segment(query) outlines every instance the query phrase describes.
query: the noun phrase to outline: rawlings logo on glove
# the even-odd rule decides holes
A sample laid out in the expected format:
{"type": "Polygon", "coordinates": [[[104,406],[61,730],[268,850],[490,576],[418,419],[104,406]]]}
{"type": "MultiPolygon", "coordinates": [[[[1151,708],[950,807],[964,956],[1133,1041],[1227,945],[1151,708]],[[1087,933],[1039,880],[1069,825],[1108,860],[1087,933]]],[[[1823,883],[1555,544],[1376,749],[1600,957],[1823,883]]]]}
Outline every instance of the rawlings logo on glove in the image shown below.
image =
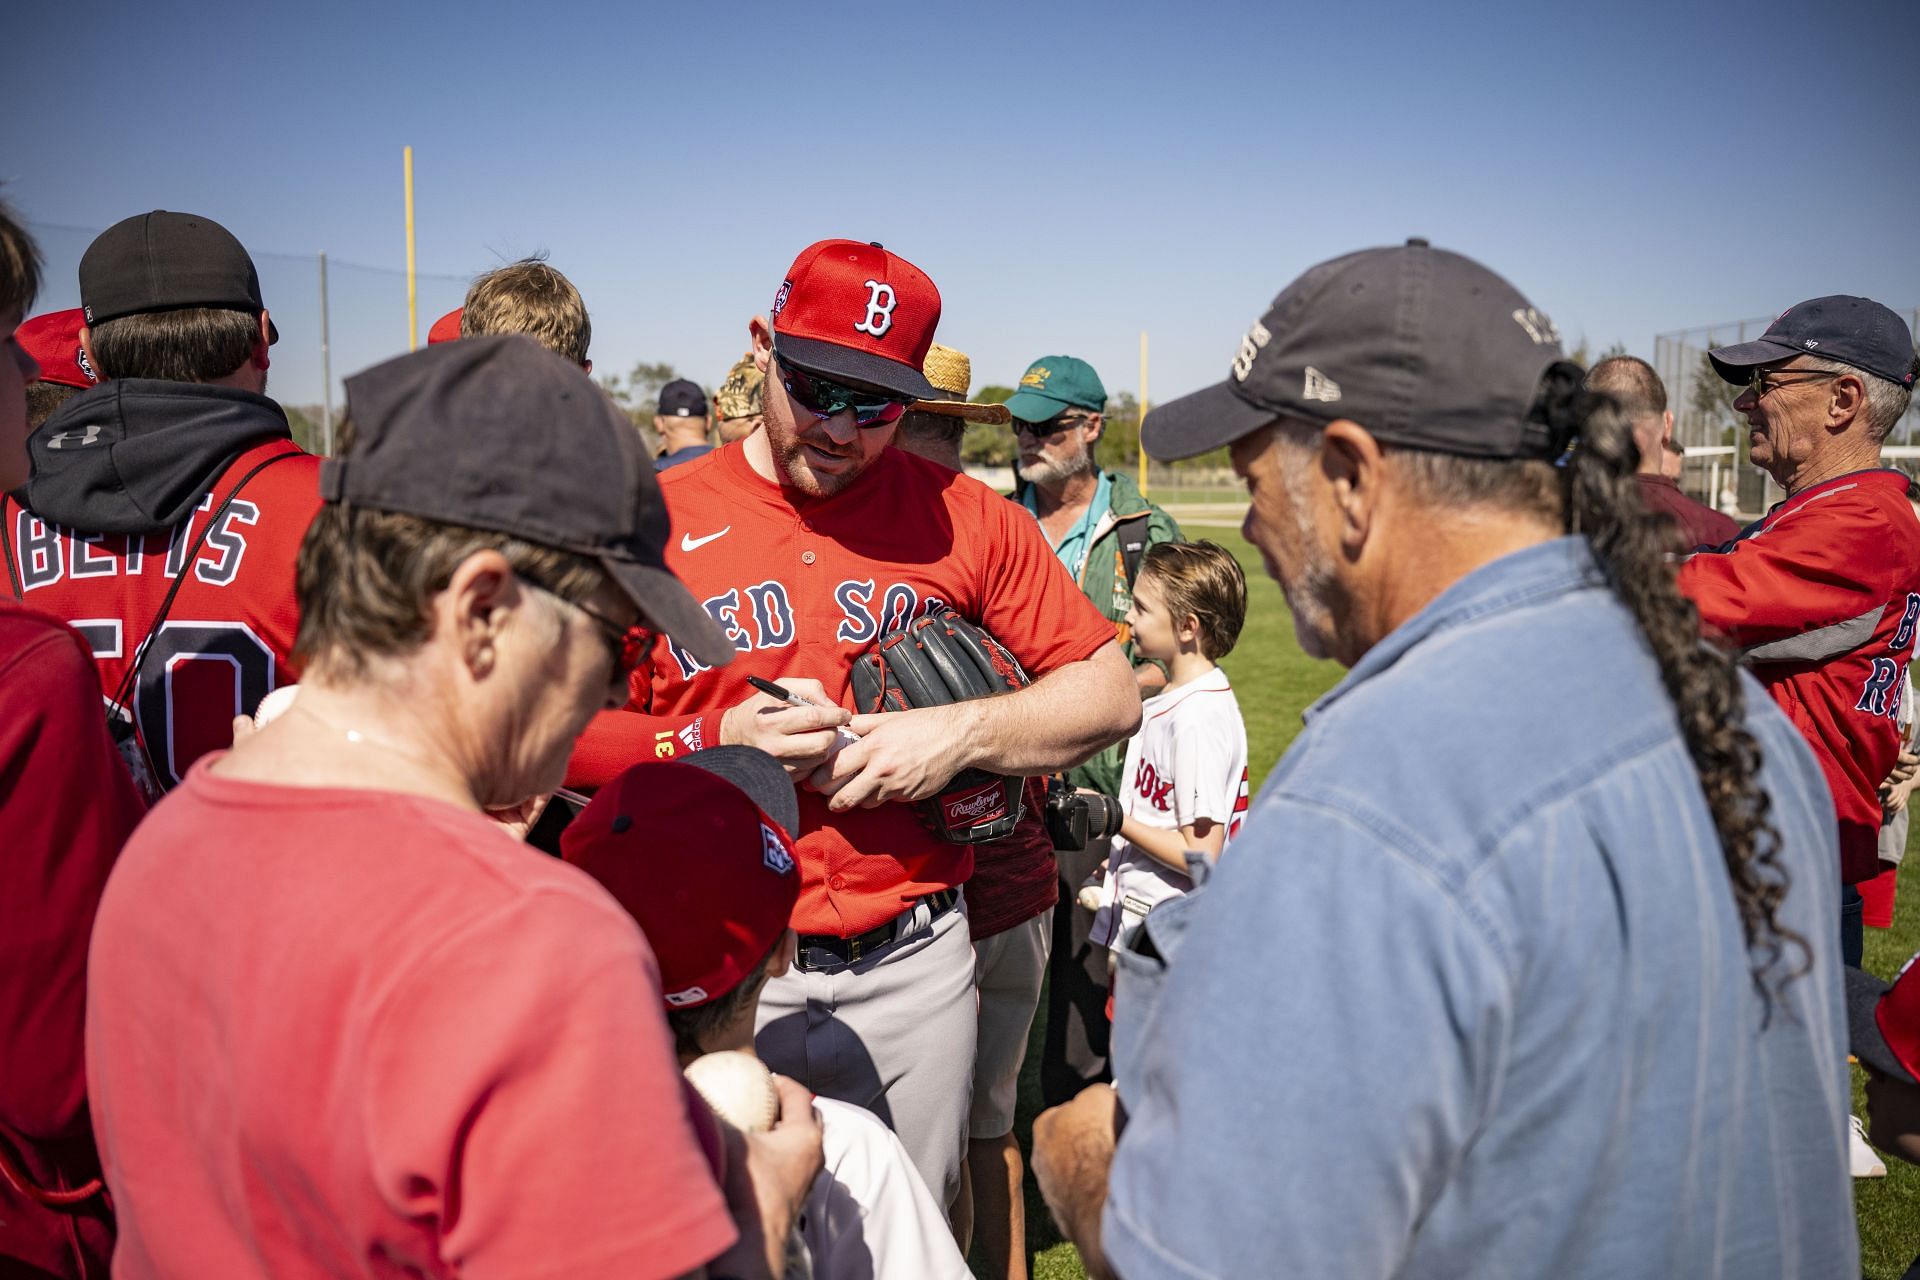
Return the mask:
{"type": "MultiPolygon", "coordinates": [[[[911,622],[906,628],[883,635],[873,649],[855,661],[850,675],[857,712],[888,712],[946,705],[1018,690],[1030,683],[1017,660],[993,638],[951,610],[942,608],[911,622]]],[[[1002,839],[1013,831],[1023,815],[1023,780],[970,768],[953,777],[941,792],[913,806],[920,819],[943,840],[955,843],[979,843],[1002,839]]]]}

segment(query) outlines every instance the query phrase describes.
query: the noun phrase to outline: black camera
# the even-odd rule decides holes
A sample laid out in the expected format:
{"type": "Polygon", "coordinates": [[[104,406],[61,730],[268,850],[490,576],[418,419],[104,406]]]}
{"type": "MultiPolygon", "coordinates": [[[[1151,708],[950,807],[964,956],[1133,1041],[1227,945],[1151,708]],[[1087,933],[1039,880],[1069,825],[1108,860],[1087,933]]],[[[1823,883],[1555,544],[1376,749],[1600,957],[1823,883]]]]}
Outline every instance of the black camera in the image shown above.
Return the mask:
{"type": "Polygon", "coordinates": [[[1119,831],[1124,816],[1118,800],[1103,794],[1086,794],[1075,791],[1060,777],[1049,779],[1043,812],[1045,826],[1054,847],[1074,851],[1085,849],[1091,842],[1108,840],[1119,831]]]}

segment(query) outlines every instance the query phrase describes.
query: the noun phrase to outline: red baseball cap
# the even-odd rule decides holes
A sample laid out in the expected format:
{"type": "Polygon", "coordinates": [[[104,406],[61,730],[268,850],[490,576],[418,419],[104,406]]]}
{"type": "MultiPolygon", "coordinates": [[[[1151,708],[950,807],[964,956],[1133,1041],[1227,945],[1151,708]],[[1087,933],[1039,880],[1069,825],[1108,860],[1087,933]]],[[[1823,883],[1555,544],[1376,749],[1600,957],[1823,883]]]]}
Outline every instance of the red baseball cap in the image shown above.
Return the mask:
{"type": "Polygon", "coordinates": [[[560,836],[562,856],[597,879],[638,922],[660,965],[665,1001],[672,1008],[693,1008],[723,997],[745,980],[787,928],[800,888],[792,838],[739,785],[707,769],[680,762],[646,762],[631,767],[602,788],[560,836]]]}
{"type": "Polygon", "coordinates": [[[809,246],[794,260],[770,307],[774,354],[804,371],[819,376],[918,399],[937,399],[939,394],[921,371],[940,317],[941,303],[937,288],[923,271],[877,244],[847,240],[825,240],[809,246]]]}
{"type": "Polygon", "coordinates": [[[461,320],[463,309],[458,307],[436,320],[429,329],[427,340],[429,346],[456,340],[461,336],[461,320]]]}
{"type": "Polygon", "coordinates": [[[16,333],[17,341],[40,366],[39,381],[84,389],[97,385],[99,381],[79,341],[79,331],[85,324],[84,312],[80,307],[32,317],[21,324],[16,333]]]}
{"type": "Polygon", "coordinates": [[[1881,1073],[1906,1084],[1920,1084],[1920,953],[1908,960],[1891,985],[1855,967],[1846,969],[1850,1049],[1861,1061],[1881,1073]]]}

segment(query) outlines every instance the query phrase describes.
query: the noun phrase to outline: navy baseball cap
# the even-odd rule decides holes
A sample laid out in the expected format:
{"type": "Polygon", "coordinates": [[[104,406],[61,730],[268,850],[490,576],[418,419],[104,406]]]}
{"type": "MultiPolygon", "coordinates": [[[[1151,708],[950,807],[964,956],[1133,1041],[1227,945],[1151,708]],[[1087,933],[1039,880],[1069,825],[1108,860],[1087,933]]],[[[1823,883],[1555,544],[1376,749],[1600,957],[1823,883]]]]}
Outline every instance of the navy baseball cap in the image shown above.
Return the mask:
{"type": "Polygon", "coordinates": [[[1802,354],[1840,362],[1908,388],[1914,385],[1915,350],[1912,335],[1906,323],[1892,309],[1866,298],[1848,295],[1833,295],[1800,302],[1780,314],[1758,340],[1713,349],[1708,355],[1717,373],[1729,383],[1745,383],[1753,367],[1772,364],[1802,354]]]}
{"type": "Polygon", "coordinates": [[[654,469],[631,422],[581,368],[522,334],[480,336],[436,345],[384,362],[346,380],[347,412],[356,430],[349,450],[322,463],[318,486],[323,501],[357,506],[503,534],[595,560],[646,616],[648,623],[710,666],[725,665],[735,646],[664,562],[671,524],[654,469]]]}
{"type": "MultiPolygon", "coordinates": [[[[83,310],[88,326],[128,315],[192,307],[236,310],[257,316],[265,310],[256,267],[244,247],[227,229],[211,219],[191,214],[159,210],[121,220],[97,236],[80,260],[78,275],[83,310]]],[[[279,334],[269,321],[269,342],[277,342],[279,334]]]]}
{"type": "Polygon", "coordinates": [[[659,393],[656,416],[705,417],[709,411],[705,394],[698,384],[686,379],[676,379],[664,385],[659,393]]]}
{"type": "Polygon", "coordinates": [[[1152,409],[1142,425],[1142,444],[1153,457],[1181,459],[1222,447],[1283,417],[1324,424],[1343,419],[1359,424],[1382,442],[1458,455],[1492,458],[1555,458],[1565,443],[1532,415],[1544,372],[1563,356],[1556,327],[1507,281],[1473,260],[1414,238],[1402,246],[1360,251],[1316,265],[1286,287],[1244,337],[1226,381],[1152,409]]]}

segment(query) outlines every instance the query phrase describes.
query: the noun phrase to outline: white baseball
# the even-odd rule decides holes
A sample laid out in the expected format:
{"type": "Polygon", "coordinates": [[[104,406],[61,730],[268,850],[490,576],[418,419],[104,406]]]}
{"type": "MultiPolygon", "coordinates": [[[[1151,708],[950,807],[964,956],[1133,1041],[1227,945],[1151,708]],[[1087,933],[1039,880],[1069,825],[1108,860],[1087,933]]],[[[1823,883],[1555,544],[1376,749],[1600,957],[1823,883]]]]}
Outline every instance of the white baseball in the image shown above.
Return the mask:
{"type": "Polygon", "coordinates": [[[256,729],[262,728],[285,712],[293,701],[298,689],[298,685],[283,685],[272,690],[262,700],[255,711],[254,720],[256,729]]]}
{"type": "Polygon", "coordinates": [[[729,1050],[706,1054],[688,1064],[683,1072],[715,1114],[740,1131],[750,1133],[770,1130],[778,1116],[779,1098],[771,1073],[759,1059],[744,1051],[729,1050]]]}

